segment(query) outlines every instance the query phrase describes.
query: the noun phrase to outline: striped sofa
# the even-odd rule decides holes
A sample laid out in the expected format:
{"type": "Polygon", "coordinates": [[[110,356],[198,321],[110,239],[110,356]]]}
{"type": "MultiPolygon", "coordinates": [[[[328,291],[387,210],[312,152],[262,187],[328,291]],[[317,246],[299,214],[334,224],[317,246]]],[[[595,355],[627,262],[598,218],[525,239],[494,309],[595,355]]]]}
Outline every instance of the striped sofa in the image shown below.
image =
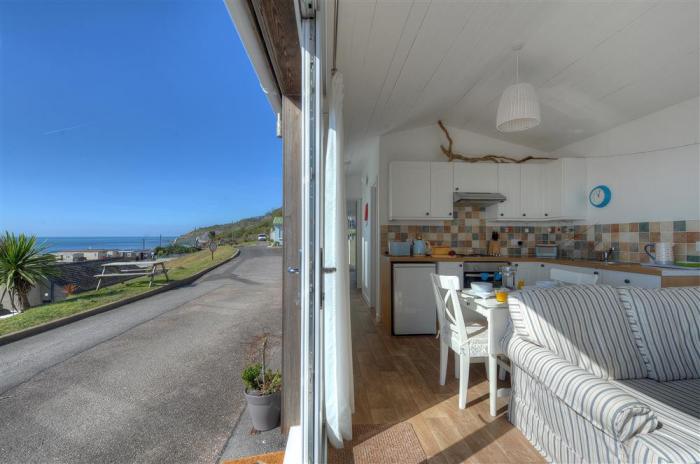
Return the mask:
{"type": "Polygon", "coordinates": [[[601,286],[569,286],[552,289],[536,289],[512,293],[509,302],[513,330],[503,341],[512,363],[512,391],[508,417],[551,463],[700,463],[700,288],[658,289],[617,288],[601,286]]]}

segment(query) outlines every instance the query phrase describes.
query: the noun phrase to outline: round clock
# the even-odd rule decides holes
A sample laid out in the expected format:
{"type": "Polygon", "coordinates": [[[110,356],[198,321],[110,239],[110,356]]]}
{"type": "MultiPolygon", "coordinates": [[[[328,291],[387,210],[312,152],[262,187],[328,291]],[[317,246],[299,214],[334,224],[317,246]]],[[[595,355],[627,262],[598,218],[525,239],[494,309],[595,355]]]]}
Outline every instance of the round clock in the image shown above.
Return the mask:
{"type": "Polygon", "coordinates": [[[604,185],[598,185],[592,189],[589,195],[589,201],[594,207],[601,208],[605,207],[610,202],[612,194],[610,188],[604,185]]]}

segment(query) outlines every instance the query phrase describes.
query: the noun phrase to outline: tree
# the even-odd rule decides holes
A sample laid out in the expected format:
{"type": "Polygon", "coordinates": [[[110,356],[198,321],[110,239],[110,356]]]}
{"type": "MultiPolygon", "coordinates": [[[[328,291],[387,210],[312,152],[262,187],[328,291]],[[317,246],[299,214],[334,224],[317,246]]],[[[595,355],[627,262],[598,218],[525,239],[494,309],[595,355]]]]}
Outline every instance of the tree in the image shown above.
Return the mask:
{"type": "Polygon", "coordinates": [[[44,254],[46,247],[38,244],[35,236],[28,236],[24,234],[14,235],[6,231],[0,242],[0,282],[5,288],[9,295],[12,308],[16,311],[15,298],[19,302],[22,312],[30,307],[28,298],[29,291],[41,281],[49,277],[56,276],[58,272],[55,264],[55,256],[48,254],[44,254]]]}

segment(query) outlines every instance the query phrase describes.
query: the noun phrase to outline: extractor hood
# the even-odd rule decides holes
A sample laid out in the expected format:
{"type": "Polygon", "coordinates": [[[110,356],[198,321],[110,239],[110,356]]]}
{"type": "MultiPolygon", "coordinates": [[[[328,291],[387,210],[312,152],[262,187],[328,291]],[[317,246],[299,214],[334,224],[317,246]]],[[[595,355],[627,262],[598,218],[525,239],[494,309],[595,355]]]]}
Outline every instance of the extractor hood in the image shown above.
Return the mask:
{"type": "Polygon", "coordinates": [[[455,204],[462,205],[471,205],[486,206],[505,201],[506,197],[499,193],[487,193],[465,192],[455,192],[453,195],[453,200],[455,204]]]}

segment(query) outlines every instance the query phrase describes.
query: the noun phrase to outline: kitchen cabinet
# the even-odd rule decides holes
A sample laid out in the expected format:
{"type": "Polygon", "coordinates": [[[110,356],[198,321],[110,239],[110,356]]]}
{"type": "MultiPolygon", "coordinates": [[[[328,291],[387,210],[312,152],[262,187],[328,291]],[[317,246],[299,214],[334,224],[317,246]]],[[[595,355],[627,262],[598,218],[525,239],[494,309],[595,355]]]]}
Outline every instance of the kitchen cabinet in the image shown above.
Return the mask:
{"type": "Polygon", "coordinates": [[[492,219],[503,220],[515,220],[519,219],[521,212],[521,204],[520,200],[521,192],[521,165],[501,164],[497,165],[498,179],[497,185],[498,189],[497,192],[502,194],[506,197],[505,201],[489,207],[487,212],[492,219]]]}
{"type": "Polygon", "coordinates": [[[523,220],[544,218],[544,196],[543,173],[545,165],[539,164],[530,164],[521,166],[520,197],[521,195],[520,216],[523,220]]]}
{"type": "Polygon", "coordinates": [[[586,218],[587,198],[586,164],[584,159],[578,158],[566,158],[550,162],[543,165],[543,189],[543,216],[545,220],[551,218],[572,220],[586,218]]]}
{"type": "Polygon", "coordinates": [[[525,285],[534,285],[537,280],[543,280],[539,278],[540,270],[540,263],[534,262],[517,262],[512,264],[516,269],[516,283],[521,280],[525,281],[525,285]]]}
{"type": "Polygon", "coordinates": [[[460,288],[463,287],[464,274],[463,273],[463,262],[438,262],[437,267],[437,274],[442,275],[454,276],[458,277],[460,284],[460,288]]]}
{"type": "Polygon", "coordinates": [[[454,163],[454,191],[459,192],[482,193],[493,193],[500,192],[498,184],[498,165],[490,163],[454,163]]]}
{"type": "Polygon", "coordinates": [[[644,288],[661,288],[661,277],[656,275],[633,273],[616,271],[602,270],[601,273],[601,283],[618,287],[623,287],[630,286],[644,288]]]}
{"type": "Polygon", "coordinates": [[[414,162],[396,161],[389,164],[389,215],[392,220],[405,219],[440,220],[451,219],[453,214],[453,202],[452,191],[453,179],[452,174],[453,168],[451,163],[443,162],[414,162]]]}
{"type": "Polygon", "coordinates": [[[453,215],[454,204],[453,199],[453,163],[443,162],[430,162],[430,204],[429,215],[431,219],[451,219],[453,215]]]}

